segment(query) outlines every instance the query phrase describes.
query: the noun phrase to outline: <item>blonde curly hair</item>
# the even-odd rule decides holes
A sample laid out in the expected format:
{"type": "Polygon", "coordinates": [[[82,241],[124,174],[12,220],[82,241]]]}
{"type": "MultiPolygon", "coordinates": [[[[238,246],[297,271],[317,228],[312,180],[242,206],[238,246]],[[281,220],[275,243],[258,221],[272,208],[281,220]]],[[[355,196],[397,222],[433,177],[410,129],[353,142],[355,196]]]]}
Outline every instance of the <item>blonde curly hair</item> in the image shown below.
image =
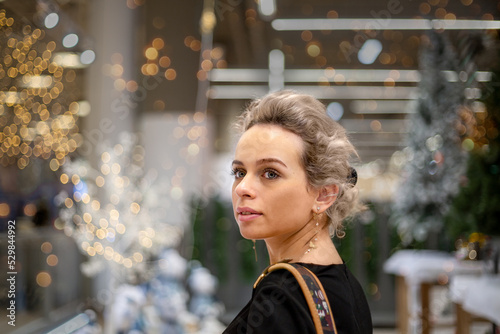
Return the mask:
{"type": "Polygon", "coordinates": [[[336,184],[339,188],[339,193],[336,200],[326,211],[331,236],[335,234],[339,237],[344,236],[343,225],[344,219],[358,211],[363,207],[359,201],[357,188],[354,186],[357,178],[355,171],[350,165],[349,161],[352,156],[358,156],[356,150],[347,137],[345,129],[327,115],[325,105],[312,96],[289,90],[281,90],[252,101],[245,109],[234,125],[237,131],[241,134],[256,124],[270,124],[277,125],[301,137],[304,144],[304,151],[302,155],[302,164],[305,170],[309,184],[315,188],[336,184]]]}

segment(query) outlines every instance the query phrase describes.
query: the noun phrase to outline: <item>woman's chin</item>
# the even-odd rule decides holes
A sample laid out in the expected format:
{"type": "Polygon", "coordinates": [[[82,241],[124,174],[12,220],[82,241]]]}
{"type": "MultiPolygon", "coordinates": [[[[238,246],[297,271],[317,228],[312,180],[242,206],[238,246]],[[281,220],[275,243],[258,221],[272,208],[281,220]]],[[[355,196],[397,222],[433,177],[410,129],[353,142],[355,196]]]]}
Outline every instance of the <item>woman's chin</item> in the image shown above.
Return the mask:
{"type": "Polygon", "coordinates": [[[240,227],[240,233],[243,238],[250,240],[257,240],[262,238],[260,234],[258,233],[252,232],[254,231],[249,231],[240,227]]]}

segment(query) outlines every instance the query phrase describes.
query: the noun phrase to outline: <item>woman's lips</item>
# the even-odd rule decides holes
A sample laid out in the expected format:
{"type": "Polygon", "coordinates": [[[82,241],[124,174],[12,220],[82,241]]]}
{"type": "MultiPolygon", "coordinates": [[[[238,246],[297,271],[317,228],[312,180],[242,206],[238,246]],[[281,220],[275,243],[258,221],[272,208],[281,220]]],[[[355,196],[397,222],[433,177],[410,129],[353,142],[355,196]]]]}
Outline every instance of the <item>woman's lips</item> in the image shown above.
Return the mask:
{"type": "Polygon", "coordinates": [[[237,208],[238,220],[242,222],[245,222],[253,220],[263,215],[259,212],[250,208],[245,207],[241,208],[239,208],[241,207],[237,208]]]}

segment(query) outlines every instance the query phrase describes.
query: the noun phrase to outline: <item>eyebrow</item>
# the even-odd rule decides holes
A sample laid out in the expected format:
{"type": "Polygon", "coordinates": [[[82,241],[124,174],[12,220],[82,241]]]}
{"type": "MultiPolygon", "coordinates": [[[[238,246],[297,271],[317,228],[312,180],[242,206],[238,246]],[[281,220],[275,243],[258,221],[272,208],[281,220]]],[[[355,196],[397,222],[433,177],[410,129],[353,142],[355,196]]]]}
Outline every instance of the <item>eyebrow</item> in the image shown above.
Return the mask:
{"type": "MultiPolygon", "coordinates": [[[[259,165],[261,165],[267,163],[276,163],[281,165],[285,167],[287,167],[287,165],[285,163],[278,159],[274,158],[265,158],[257,160],[256,164],[259,165]]],[[[239,165],[244,166],[244,163],[241,161],[237,160],[233,160],[232,165],[239,165]]]]}

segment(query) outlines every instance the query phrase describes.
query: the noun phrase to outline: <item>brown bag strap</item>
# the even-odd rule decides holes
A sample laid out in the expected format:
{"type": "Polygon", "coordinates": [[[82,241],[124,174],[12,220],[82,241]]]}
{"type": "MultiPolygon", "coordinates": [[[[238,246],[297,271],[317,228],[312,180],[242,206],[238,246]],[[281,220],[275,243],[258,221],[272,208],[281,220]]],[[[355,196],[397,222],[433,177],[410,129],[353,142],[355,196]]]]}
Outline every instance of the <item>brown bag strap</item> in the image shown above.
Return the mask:
{"type": "Polygon", "coordinates": [[[270,266],[264,270],[255,283],[254,288],[258,285],[263,278],[270,272],[280,269],[285,269],[292,273],[292,274],[298,282],[308,304],[309,309],[313,319],[314,325],[318,334],[337,334],[335,323],[329,302],[323,286],[315,274],[305,267],[295,263],[292,264],[280,262],[270,266]]]}

